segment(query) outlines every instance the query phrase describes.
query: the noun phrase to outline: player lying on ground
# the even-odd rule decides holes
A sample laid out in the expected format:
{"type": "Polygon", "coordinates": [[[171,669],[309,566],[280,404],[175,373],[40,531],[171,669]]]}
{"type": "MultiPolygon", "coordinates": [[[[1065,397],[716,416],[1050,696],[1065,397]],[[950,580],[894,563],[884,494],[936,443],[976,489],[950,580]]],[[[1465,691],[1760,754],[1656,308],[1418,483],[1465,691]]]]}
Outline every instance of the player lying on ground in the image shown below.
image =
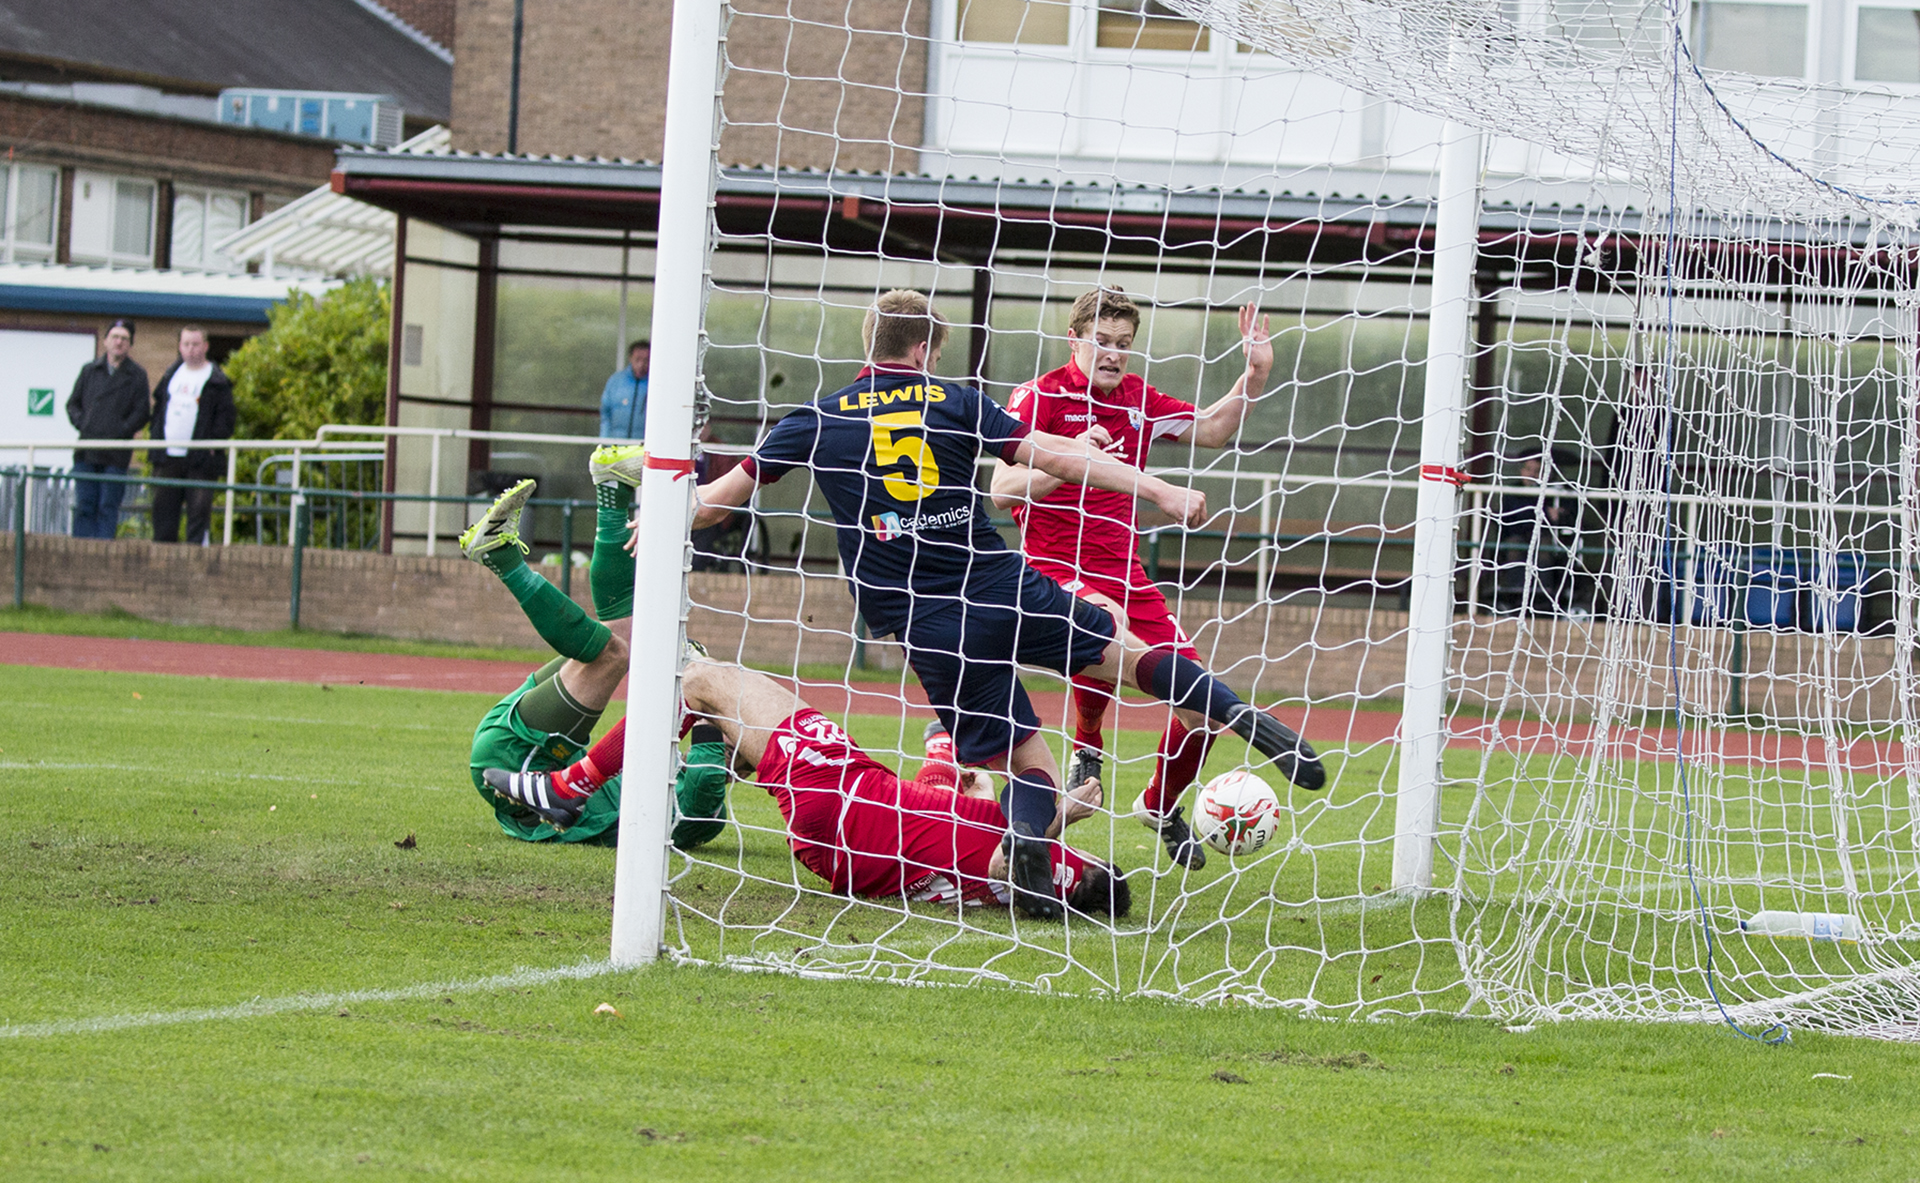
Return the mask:
{"type": "MultiPolygon", "coordinates": [[[[640,445],[599,447],[589,460],[597,504],[595,539],[589,574],[597,621],[526,564],[517,521],[536,484],[529,479],[508,490],[459,540],[464,554],[492,570],[512,592],[538,634],[559,654],[488,711],[474,734],[469,770],[476,789],[493,808],[502,831],[521,840],[613,845],[616,841],[620,786],[616,775],[564,828],[553,826],[527,803],[496,792],[484,779],[485,769],[553,769],[568,764],[584,747],[628,667],[635,561],[625,548],[634,494],[644,470],[645,452],[640,445]]],[[[716,728],[698,730],[676,788],[681,820],[674,832],[675,844],[688,849],[720,832],[725,802],[724,749],[716,728]]]]}
{"type": "Polygon", "coordinates": [[[920,292],[886,292],[869,311],[862,329],[869,363],[854,383],[822,400],[793,408],[739,467],[703,489],[693,526],[700,529],[746,501],[756,487],[802,467],[810,469],[836,520],[839,550],[860,614],[876,635],[896,634],[964,764],[988,767],[1011,778],[1008,805],[1016,902],[1034,916],[1058,916],[1042,834],[1054,812],[1059,769],[1015,669],[1019,663],[1133,685],[1174,706],[1189,728],[1210,721],[1233,730],[1301,787],[1320,788],[1325,774],[1312,750],[1292,731],[1247,703],[1184,654],[1149,647],[1119,626],[1108,610],[1072,596],[1005,547],[972,480],[982,451],[1070,482],[1146,497],[1180,523],[1195,527],[1206,519],[1205,496],[1150,477],[1086,441],[1032,430],[969,385],[932,378],[949,327],[920,292]]]}
{"type": "MultiPolygon", "coordinates": [[[[986,775],[931,757],[914,780],[905,780],[863,752],[839,726],[812,708],[792,690],[761,673],[694,658],[681,676],[685,708],[720,728],[741,772],[752,776],[777,800],[796,859],[839,892],[869,898],[929,902],[1008,901],[1008,822],[986,775]]],[[[1117,869],[1060,841],[1037,841],[1048,862],[1048,898],[1086,914],[1126,915],[1131,891],[1117,869]]],[[[618,772],[621,746],[601,740],[588,760],[553,773],[492,770],[485,779],[502,792],[529,802],[556,798],[556,784],[577,791],[618,772]]],[[[1091,780],[1060,796],[1043,838],[1056,840],[1065,826],[1095,813],[1102,801],[1099,783],[1091,780]]],[[[566,816],[545,805],[539,812],[564,825],[566,816]]],[[[567,797],[560,808],[578,810],[577,797],[567,797]]],[[[624,719],[606,738],[623,731],[624,719]]]]}
{"type": "MultiPolygon", "coordinates": [[[[1229,444],[1244,421],[1251,399],[1262,393],[1274,359],[1267,321],[1251,303],[1238,311],[1246,367],[1228,394],[1204,410],[1164,394],[1128,371],[1141,311],[1120,288],[1101,288],[1081,295],[1072,306],[1068,330],[1071,360],[1015,390],[1007,410],[1036,431],[1083,438],[1143,471],[1153,442],[1166,439],[1214,449],[1229,444]]],[[[1029,564],[1075,594],[1100,596],[1117,604],[1130,632],[1147,644],[1198,661],[1198,655],[1138,557],[1135,499],[1128,494],[1066,481],[1030,466],[1000,464],[992,478],[993,501],[1016,516],[1029,564]]],[[[1205,864],[1204,847],[1194,839],[1177,803],[1203,765],[1216,734],[1171,716],[1164,729],[1152,778],[1132,811],[1138,821],[1159,833],[1175,863],[1197,869],[1205,864]]],[[[1072,678],[1075,732],[1068,782],[1100,777],[1105,716],[1116,687],[1083,673],[1072,678]]]]}

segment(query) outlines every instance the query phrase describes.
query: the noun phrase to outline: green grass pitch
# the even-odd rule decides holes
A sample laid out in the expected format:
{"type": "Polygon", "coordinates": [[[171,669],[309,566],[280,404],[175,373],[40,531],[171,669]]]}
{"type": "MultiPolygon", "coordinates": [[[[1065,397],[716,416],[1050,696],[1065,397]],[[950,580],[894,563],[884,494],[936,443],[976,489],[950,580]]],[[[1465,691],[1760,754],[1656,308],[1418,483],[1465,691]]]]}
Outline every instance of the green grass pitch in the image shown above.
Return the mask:
{"type": "MultiPolygon", "coordinates": [[[[468,733],[489,700],[477,696],[0,667],[0,1089],[10,1118],[0,1136],[0,1178],[887,1178],[945,1170],[1026,1179],[1920,1178],[1915,1048],[1812,1034],[1766,1049],[1707,1026],[1563,1022],[1518,1034],[1475,1020],[1324,1021],[1239,1006],[1048,996],[1002,988],[925,989],[680,967],[552,980],[492,977],[578,966],[605,957],[612,851],[520,845],[499,834],[464,776],[468,733]]],[[[781,877],[781,854],[766,835],[750,834],[687,875],[781,877]]],[[[793,895],[766,886],[734,893],[749,912],[793,895]]],[[[816,942],[829,932],[812,913],[788,925],[816,942]]],[[[888,723],[860,721],[863,739],[884,739],[888,723]]],[[[749,822],[763,806],[742,793],[737,805],[749,822]]],[[[1284,988],[1295,970],[1276,965],[1267,981],[1284,988]]]]}

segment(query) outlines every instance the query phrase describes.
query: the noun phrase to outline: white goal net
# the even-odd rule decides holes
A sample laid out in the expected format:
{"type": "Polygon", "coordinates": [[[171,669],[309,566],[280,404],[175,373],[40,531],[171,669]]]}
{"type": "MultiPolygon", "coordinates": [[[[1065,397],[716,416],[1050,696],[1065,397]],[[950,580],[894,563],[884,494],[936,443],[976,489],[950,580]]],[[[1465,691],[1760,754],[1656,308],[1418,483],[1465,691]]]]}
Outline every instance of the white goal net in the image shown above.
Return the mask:
{"type": "MultiPolygon", "coordinates": [[[[1228,734],[1196,775],[1167,751],[1169,708],[1128,684],[1101,729],[1103,808],[1064,831],[1065,844],[1127,872],[1127,914],[1033,920],[988,891],[956,907],[918,867],[894,890],[855,896],[799,857],[774,794],[743,773],[719,837],[667,859],[665,948],[676,958],[810,973],[1275,1005],[1323,1015],[1472,1014],[1518,1023],[1573,1017],[1706,1020],[1920,1038],[1915,620],[1920,101],[1865,43],[1829,84],[1810,50],[1795,79],[1731,5],[1584,0],[1074,0],[955,0],[918,25],[853,4],[735,5],[720,53],[726,85],[707,143],[705,222],[660,231],[703,239],[696,342],[653,342],[696,363],[703,491],[799,409],[859,384],[869,361],[862,320],[885,291],[921,291],[953,329],[930,380],[1010,406],[1089,378],[1071,365],[1076,297],[1118,287],[1141,309],[1128,370],[1198,420],[1144,416],[1147,471],[1206,494],[1206,520],[1184,526],[1142,499],[1121,518],[1085,509],[1083,530],[1120,528],[1204,667],[1316,747],[1329,782],[1308,792],[1228,734]],[[1277,831],[1260,850],[1185,868],[1131,812],[1151,785],[1193,818],[1199,784],[1247,766],[1278,792],[1277,831]],[[905,145],[847,114],[849,102],[917,112],[905,145]],[[836,169],[774,168],[798,140],[831,142],[836,169]],[[1271,366],[1250,368],[1239,308],[1270,324],[1271,366]],[[907,47],[889,88],[859,72],[877,44],[907,47]],[[731,98],[750,83],[786,97],[748,109],[731,98]],[[759,145],[765,168],[723,157],[727,143],[759,145]],[[806,97],[832,84],[844,107],[826,114],[806,97]],[[1446,265],[1448,209],[1468,228],[1446,265]],[[1445,179],[1449,149],[1475,163],[1445,179]]],[[[908,782],[920,772],[939,687],[923,685],[903,626],[875,615],[864,552],[917,527],[833,504],[828,484],[854,473],[927,481],[917,410],[863,455],[819,451],[685,548],[685,633],[721,664],[770,674],[908,782]]],[[[1068,679],[1029,664],[1021,675],[1059,766],[1087,735],[1068,679]]],[[[668,631],[682,575],[661,553],[642,567],[642,626],[668,631]]],[[[1102,578],[1091,535],[1060,543],[1053,558],[1102,578]]],[[[971,476],[985,496],[1005,452],[988,441],[971,476]]],[[[1024,544],[1013,512],[981,500],[1010,549],[1024,544]]],[[[1860,20],[1858,37],[1910,36],[1920,84],[1920,33],[1860,20]]]]}

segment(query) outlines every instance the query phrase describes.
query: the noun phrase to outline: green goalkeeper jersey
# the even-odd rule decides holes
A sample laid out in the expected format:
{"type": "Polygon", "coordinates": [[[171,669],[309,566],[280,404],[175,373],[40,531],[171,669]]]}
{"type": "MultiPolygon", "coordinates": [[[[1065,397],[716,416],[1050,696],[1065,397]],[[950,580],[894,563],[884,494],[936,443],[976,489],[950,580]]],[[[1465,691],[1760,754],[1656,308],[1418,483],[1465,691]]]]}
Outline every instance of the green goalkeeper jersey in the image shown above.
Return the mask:
{"type": "MultiPolygon", "coordinates": [[[[470,757],[470,776],[478,792],[492,809],[504,834],[523,841],[573,843],[611,846],[617,843],[621,776],[612,776],[588,800],[579,820],[565,830],[558,830],[527,808],[494,792],[484,783],[483,772],[488,768],[522,771],[553,771],[574,761],[582,747],[566,737],[529,726],[516,710],[519,700],[539,682],[533,674],[524,683],[489,710],[475,731],[470,757]]],[[[672,841],[678,849],[691,850],[709,841],[723,829],[728,781],[724,743],[697,743],[688,751],[675,782],[676,813],[672,841]]]]}

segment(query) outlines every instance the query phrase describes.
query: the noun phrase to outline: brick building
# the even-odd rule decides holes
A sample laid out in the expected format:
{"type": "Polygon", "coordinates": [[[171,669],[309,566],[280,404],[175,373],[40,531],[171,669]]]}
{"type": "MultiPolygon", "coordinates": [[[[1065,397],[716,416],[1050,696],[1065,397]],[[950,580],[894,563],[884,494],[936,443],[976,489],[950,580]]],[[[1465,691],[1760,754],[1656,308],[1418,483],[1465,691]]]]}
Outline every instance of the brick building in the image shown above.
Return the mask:
{"type": "MultiPolygon", "coordinates": [[[[453,0],[410,0],[402,14],[368,0],[305,0],[300,4],[262,4],[247,0],[62,0],[9,5],[0,30],[0,361],[0,438],[46,444],[74,437],[61,407],[79,363],[97,354],[105,327],[116,316],[130,316],[140,324],[133,355],[155,378],[174,360],[177,328],[192,321],[208,329],[216,360],[267,325],[267,310],[287,295],[287,278],[252,277],[217,244],[267,213],[326,182],[338,140],[298,132],[306,125],[290,118],[284,131],[234,122],[225,88],[284,95],[288,116],[304,112],[303,101],[364,103],[375,94],[404,109],[404,122],[422,129],[446,121],[451,106],[451,51],[414,20],[452,39],[453,0]]],[[[50,447],[34,462],[64,467],[63,452],[50,447]]]]}
{"type": "MultiPolygon", "coordinates": [[[[399,214],[389,421],[398,426],[582,435],[596,431],[599,390],[650,321],[658,171],[663,132],[671,0],[522,0],[516,92],[514,0],[458,0],[453,19],[451,154],[343,152],[333,187],[399,214]]],[[[924,118],[928,0],[796,1],[742,0],[732,6],[720,155],[730,164],[811,173],[904,173],[918,168],[924,118]]],[[[389,474],[399,487],[418,488],[437,470],[443,494],[474,493],[511,475],[535,475],[553,495],[588,495],[576,448],[521,443],[448,445],[436,463],[427,444],[413,439],[395,446],[389,474]]],[[[427,511],[403,503],[394,510],[394,543],[400,551],[424,545],[427,511]]],[[[462,523],[450,506],[432,532],[442,538],[462,523]]],[[[535,530],[552,542],[558,522],[539,518],[535,530]]],[[[742,192],[737,201],[763,205],[766,197],[742,192]]]]}
{"type": "MultiPolygon", "coordinates": [[[[726,163],[851,171],[914,172],[923,130],[929,0],[742,0],[732,5],[721,158],[726,163]]],[[[516,150],[537,155],[659,159],[663,129],[671,0],[524,0],[516,150]]],[[[456,22],[452,128],[456,150],[508,151],[514,0],[460,0],[456,22]]]]}
{"type": "MultiPolygon", "coordinates": [[[[242,0],[173,0],[165,5],[67,1],[14,7],[0,31],[0,143],[6,146],[4,221],[0,226],[0,262],[44,262],[112,267],[237,271],[213,244],[325,180],[334,143],[325,139],[223,123],[218,96],[225,87],[390,94],[421,129],[448,117],[451,82],[451,52],[377,4],[327,0],[294,6],[250,4],[242,0]]],[[[451,0],[415,0],[414,15],[451,27],[451,0]]]]}

